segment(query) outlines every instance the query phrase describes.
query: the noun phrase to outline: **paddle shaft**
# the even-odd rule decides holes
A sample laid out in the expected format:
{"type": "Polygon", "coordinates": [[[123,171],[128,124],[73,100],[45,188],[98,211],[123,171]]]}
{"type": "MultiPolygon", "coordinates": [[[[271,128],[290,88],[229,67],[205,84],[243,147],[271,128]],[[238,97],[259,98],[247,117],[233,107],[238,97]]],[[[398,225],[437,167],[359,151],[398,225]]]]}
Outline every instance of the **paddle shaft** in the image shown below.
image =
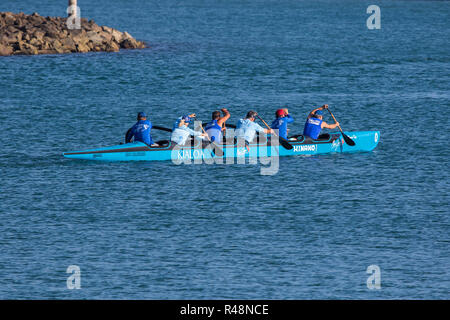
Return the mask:
{"type": "Polygon", "coordinates": [[[223,156],[224,152],[222,148],[220,148],[217,144],[212,141],[211,140],[211,139],[203,127],[204,126],[201,126],[202,130],[206,135],[207,138],[210,143],[211,146],[211,143],[214,147],[214,149],[219,153],[216,155],[220,156],[223,156]]]}
{"type": "Polygon", "coordinates": [[[205,133],[208,140],[208,141],[212,143],[212,142],[209,136],[203,127],[202,125],[201,127],[202,131],[205,133]]]}
{"type": "MultiPolygon", "coordinates": [[[[338,127],[345,141],[348,145],[353,146],[355,145],[355,143],[350,137],[345,134],[339,124],[338,127]]],[[[336,124],[337,122],[333,114],[329,108],[327,108],[327,109],[334,120],[336,124]]]]}
{"type": "MultiPolygon", "coordinates": [[[[258,115],[257,116],[265,125],[270,131],[271,129],[265,121],[258,115]]],[[[274,131],[273,133],[274,135],[278,137],[279,137],[274,131]]]]}
{"type": "MultiPolygon", "coordinates": [[[[289,150],[291,150],[293,147],[287,140],[281,137],[273,131],[272,131],[274,136],[277,137],[278,137],[280,144],[285,148],[289,150]]],[[[264,120],[258,115],[257,116],[265,125],[268,129],[268,130],[272,130],[264,120]]]]}
{"type": "Polygon", "coordinates": [[[152,126],[152,129],[160,130],[168,132],[172,132],[172,129],[167,128],[159,126],[152,126]]]}
{"type": "MultiPolygon", "coordinates": [[[[333,119],[335,122],[336,124],[337,122],[337,121],[332,112],[327,108],[327,109],[331,115],[333,119]]],[[[343,132],[343,131],[341,127],[340,126],[339,124],[338,127],[340,130],[342,134],[343,132]]]]}

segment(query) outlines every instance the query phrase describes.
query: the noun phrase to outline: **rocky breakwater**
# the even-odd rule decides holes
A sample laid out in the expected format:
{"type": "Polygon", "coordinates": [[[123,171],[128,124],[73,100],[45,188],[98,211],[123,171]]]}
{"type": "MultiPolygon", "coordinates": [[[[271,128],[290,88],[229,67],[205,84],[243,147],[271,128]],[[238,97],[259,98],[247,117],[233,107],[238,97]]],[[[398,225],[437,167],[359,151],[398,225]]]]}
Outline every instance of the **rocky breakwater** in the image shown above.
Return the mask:
{"type": "Polygon", "coordinates": [[[118,52],[120,48],[127,49],[131,49],[146,48],[145,42],[138,41],[126,32],[122,32],[105,26],[99,26],[92,20],[81,18],[81,29],[69,30],[66,23],[67,18],[55,17],[43,17],[36,13],[29,15],[23,13],[15,14],[8,12],[0,12],[0,56],[17,55],[28,55],[45,54],[98,52],[102,51],[111,52],[118,52]]]}

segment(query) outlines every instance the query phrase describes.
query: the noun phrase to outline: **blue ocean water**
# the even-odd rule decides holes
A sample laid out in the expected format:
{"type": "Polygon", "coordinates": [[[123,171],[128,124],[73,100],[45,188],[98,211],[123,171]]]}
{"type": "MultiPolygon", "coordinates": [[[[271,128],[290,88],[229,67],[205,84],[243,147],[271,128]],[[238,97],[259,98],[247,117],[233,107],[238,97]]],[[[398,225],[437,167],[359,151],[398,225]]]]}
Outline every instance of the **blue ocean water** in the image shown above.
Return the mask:
{"type": "MultiPolygon", "coordinates": [[[[406,299],[450,299],[449,175],[450,63],[450,2],[437,1],[316,1],[272,0],[148,1],[135,0],[79,2],[82,16],[129,33],[149,43],[149,49],[111,53],[0,57],[0,129],[2,133],[0,157],[0,299],[406,299]],[[381,130],[381,142],[373,152],[365,153],[281,158],[279,174],[262,177],[259,165],[175,165],[170,162],[150,163],[99,163],[63,159],[61,152],[118,144],[140,110],[147,112],[155,125],[170,126],[179,115],[194,112],[205,121],[216,107],[229,107],[233,123],[252,108],[269,121],[278,107],[288,107],[295,120],[290,133],[301,133],[305,117],[312,108],[328,102],[344,130],[381,130]],[[381,7],[381,30],[368,30],[366,8],[373,3],[381,7]],[[78,265],[81,270],[81,290],[68,290],[66,284],[68,265],[78,265]],[[367,289],[368,265],[379,265],[381,272],[381,290],[367,289]]],[[[65,1],[2,0],[0,10],[55,16],[65,16],[65,1]]],[[[155,139],[167,138],[167,133],[154,131],[155,139]]]]}

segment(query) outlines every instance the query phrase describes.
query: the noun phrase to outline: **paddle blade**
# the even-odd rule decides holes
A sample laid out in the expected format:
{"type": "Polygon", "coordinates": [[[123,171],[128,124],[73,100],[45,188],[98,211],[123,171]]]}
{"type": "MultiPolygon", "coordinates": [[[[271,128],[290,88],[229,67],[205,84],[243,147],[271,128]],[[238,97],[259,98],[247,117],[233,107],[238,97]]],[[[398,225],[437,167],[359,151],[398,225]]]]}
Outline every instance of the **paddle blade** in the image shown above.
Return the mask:
{"type": "Polygon", "coordinates": [[[342,131],[342,135],[343,137],[345,142],[350,146],[355,146],[355,142],[349,137],[344,133],[342,131]]]}
{"type": "MultiPolygon", "coordinates": [[[[339,129],[346,143],[350,146],[355,146],[355,142],[343,132],[341,127],[339,125],[339,129]]],[[[328,111],[334,120],[336,122],[337,122],[336,119],[333,114],[329,108],[327,108],[328,111]]]]}
{"type": "Polygon", "coordinates": [[[294,149],[293,148],[293,146],[285,139],[281,137],[279,137],[279,141],[282,146],[288,150],[294,149]]]}

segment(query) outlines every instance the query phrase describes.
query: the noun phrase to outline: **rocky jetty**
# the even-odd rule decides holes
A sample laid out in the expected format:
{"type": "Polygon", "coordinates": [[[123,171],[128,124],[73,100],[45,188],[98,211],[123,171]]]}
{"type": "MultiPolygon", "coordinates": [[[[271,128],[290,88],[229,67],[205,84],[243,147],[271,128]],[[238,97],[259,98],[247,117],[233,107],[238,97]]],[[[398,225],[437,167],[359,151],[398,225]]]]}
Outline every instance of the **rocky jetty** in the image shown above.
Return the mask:
{"type": "Polygon", "coordinates": [[[129,49],[146,48],[145,43],[136,40],[129,33],[120,31],[104,26],[99,26],[92,20],[81,18],[81,29],[75,30],[68,30],[66,22],[68,18],[54,17],[43,17],[36,13],[29,15],[23,13],[15,14],[8,12],[0,12],[0,56],[17,55],[28,55],[45,54],[98,52],[102,51],[111,52],[117,52],[120,48],[129,49]]]}

